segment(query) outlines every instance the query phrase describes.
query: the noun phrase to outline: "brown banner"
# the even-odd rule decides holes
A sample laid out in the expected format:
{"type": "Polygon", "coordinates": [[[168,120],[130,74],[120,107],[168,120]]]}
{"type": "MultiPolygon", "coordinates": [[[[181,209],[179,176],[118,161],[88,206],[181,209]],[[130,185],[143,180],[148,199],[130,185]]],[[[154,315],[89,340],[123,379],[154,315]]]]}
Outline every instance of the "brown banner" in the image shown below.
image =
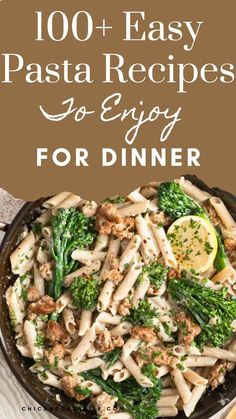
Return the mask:
{"type": "MultiPolygon", "coordinates": [[[[0,75],[1,147],[0,159],[1,185],[16,196],[26,200],[48,195],[64,190],[70,190],[83,196],[99,200],[109,195],[124,194],[149,180],[175,178],[184,173],[194,173],[210,185],[218,186],[235,193],[234,174],[235,152],[234,140],[235,130],[235,83],[232,75],[222,74],[222,64],[234,63],[235,41],[235,8],[233,2],[206,2],[139,0],[112,2],[108,0],[95,1],[16,1],[3,0],[0,4],[0,75]],[[153,119],[140,127],[135,138],[127,137],[133,144],[128,144],[125,138],[127,133],[137,122],[130,117],[121,122],[123,111],[136,108],[134,116],[153,119]],[[179,78],[180,64],[193,63],[198,72],[195,82],[181,84],[179,78]],[[56,14],[53,19],[54,27],[53,36],[58,39],[62,35],[62,20],[65,14],[69,26],[65,40],[58,42],[49,39],[50,25],[46,19],[55,11],[62,11],[64,15],[56,14]],[[173,114],[181,107],[178,120],[166,141],[160,142],[161,133],[169,120],[162,115],[173,114]],[[110,56],[113,65],[124,58],[121,77],[125,82],[119,81],[117,71],[111,72],[114,82],[110,84],[104,67],[110,56]],[[138,38],[145,36],[146,40],[125,41],[125,11],[144,12],[132,16],[131,35],[138,38]],[[59,167],[52,162],[52,154],[59,148],[67,149],[71,159],[67,166],[59,167]],[[93,33],[88,41],[76,40],[71,28],[73,17],[79,11],[84,11],[74,25],[75,34],[81,38],[86,37],[87,20],[91,15],[93,22],[93,33]],[[111,98],[107,106],[112,105],[110,117],[117,116],[110,122],[101,121],[102,101],[115,93],[121,95],[111,98]],[[105,167],[101,165],[103,148],[111,148],[117,159],[113,165],[105,167]],[[76,66],[86,62],[90,67],[90,74],[80,74],[80,80],[87,77],[87,82],[79,83],[75,82],[76,66]],[[188,166],[188,151],[191,147],[200,151],[199,166],[188,166]],[[89,166],[76,166],[76,149],[87,149],[88,155],[86,162],[89,166]],[[75,110],[68,116],[56,122],[48,119],[43,114],[51,115],[51,119],[60,119],[58,115],[66,112],[72,97],[75,110]],[[147,149],[142,156],[144,165],[132,166],[132,153],[141,153],[142,148],[147,149]],[[42,166],[37,166],[37,152],[38,148],[47,149],[47,160],[41,160],[42,166]],[[176,32],[171,34],[168,26],[170,22],[180,22],[182,36],[176,32]],[[57,75],[47,76],[46,67],[50,63],[58,64],[57,75]],[[166,151],[162,155],[164,166],[159,165],[152,148],[160,152],[163,147],[166,151]],[[189,28],[197,29],[197,22],[202,22],[194,43],[189,28]],[[84,108],[77,112],[81,106],[94,113],[89,114],[81,121],[74,121],[82,116],[84,108]],[[209,63],[214,64],[210,71],[201,75],[201,68],[209,63]],[[42,32],[36,30],[37,17],[42,19],[42,32]],[[157,63],[165,65],[165,73],[160,65],[155,67],[153,76],[151,66],[157,63]],[[102,28],[104,18],[108,27],[104,38],[102,28]],[[141,64],[133,69],[140,71],[131,72],[132,64],[141,64]],[[158,106],[160,117],[153,118],[158,106]],[[161,78],[164,74],[167,80],[157,83],[161,78]],[[150,40],[152,36],[159,36],[159,40],[150,40]],[[152,28],[158,28],[159,32],[151,33],[152,28]],[[152,166],[151,157],[158,163],[152,166]],[[133,25],[138,20],[137,32],[133,25]],[[36,41],[37,36],[45,40],[36,41]],[[189,27],[185,22],[193,22],[189,27]],[[8,63],[11,71],[7,72],[8,63]]],[[[186,79],[191,80],[193,76],[193,69],[190,65],[185,74],[186,79]]],[[[77,155],[83,156],[84,150],[77,150],[77,155]]],[[[177,23],[172,25],[180,29],[177,23]]]]}

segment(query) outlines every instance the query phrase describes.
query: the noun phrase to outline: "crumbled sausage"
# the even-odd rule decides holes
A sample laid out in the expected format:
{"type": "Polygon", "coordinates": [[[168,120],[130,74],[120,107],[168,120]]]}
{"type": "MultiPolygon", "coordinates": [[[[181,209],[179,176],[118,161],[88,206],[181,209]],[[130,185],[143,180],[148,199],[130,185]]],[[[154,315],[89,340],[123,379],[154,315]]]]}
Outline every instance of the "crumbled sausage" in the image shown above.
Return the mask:
{"type": "Polygon", "coordinates": [[[179,312],[176,317],[176,321],[179,327],[178,328],[178,339],[180,344],[182,344],[188,348],[189,348],[195,337],[199,335],[201,333],[201,329],[199,325],[197,324],[189,317],[183,312],[179,312]]]}
{"type": "Polygon", "coordinates": [[[236,249],[236,240],[233,238],[228,237],[224,239],[224,245],[226,250],[231,251],[235,251],[236,249]]]}
{"type": "Polygon", "coordinates": [[[39,300],[40,296],[40,294],[38,290],[35,286],[30,286],[27,291],[27,300],[30,302],[35,302],[39,300]]]}
{"type": "Polygon", "coordinates": [[[123,299],[119,305],[118,310],[118,314],[122,316],[126,316],[130,314],[130,310],[129,309],[131,308],[131,304],[128,298],[123,299]]]}
{"type": "Polygon", "coordinates": [[[99,207],[97,212],[96,219],[96,229],[102,234],[110,234],[121,239],[126,238],[132,238],[135,223],[133,217],[126,217],[122,218],[117,209],[114,205],[109,203],[105,203],[99,207]]]}
{"type": "Polygon", "coordinates": [[[122,337],[120,336],[112,336],[110,332],[106,327],[103,332],[102,330],[98,335],[97,340],[96,338],[95,344],[96,348],[102,351],[103,352],[109,352],[114,349],[117,348],[121,347],[124,345],[124,341],[122,337]]]}
{"type": "Polygon", "coordinates": [[[98,206],[98,204],[94,201],[86,201],[82,209],[83,214],[87,216],[88,217],[92,217],[96,214],[98,206]]]}
{"type": "Polygon", "coordinates": [[[135,339],[140,339],[147,343],[155,342],[157,339],[157,337],[153,328],[151,328],[140,326],[134,326],[132,330],[132,337],[137,338],[135,339]]]}
{"type": "Polygon", "coordinates": [[[227,371],[227,361],[222,360],[218,360],[214,366],[212,366],[209,372],[208,378],[209,384],[213,390],[219,385],[224,383],[225,377],[225,375],[227,371]]]}
{"type": "Polygon", "coordinates": [[[65,354],[65,348],[63,344],[57,343],[52,347],[46,350],[45,352],[45,356],[47,359],[47,360],[51,365],[55,365],[56,364],[58,360],[63,359],[63,358],[65,354]]]}
{"type": "Polygon", "coordinates": [[[155,224],[160,224],[164,226],[168,226],[172,223],[172,219],[168,216],[162,211],[158,213],[152,213],[150,217],[151,221],[155,224]]]}
{"type": "Polygon", "coordinates": [[[119,261],[117,257],[116,259],[112,253],[109,261],[109,265],[108,268],[104,274],[103,279],[106,280],[111,280],[115,282],[117,284],[123,279],[123,275],[120,272],[118,268],[119,266],[119,261]]]}
{"type": "Polygon", "coordinates": [[[181,278],[181,271],[179,267],[175,268],[171,268],[168,272],[168,279],[177,278],[179,278],[177,279],[181,278]]]}
{"type": "Polygon", "coordinates": [[[53,277],[53,263],[51,262],[47,262],[40,266],[39,270],[42,277],[44,279],[48,281],[50,281],[53,277]]]}
{"type": "Polygon", "coordinates": [[[133,235],[134,234],[134,230],[135,222],[133,217],[125,217],[120,223],[113,225],[111,233],[116,237],[122,239],[126,238],[130,239],[133,235]]]}
{"type": "Polygon", "coordinates": [[[67,332],[65,328],[59,323],[55,321],[51,320],[47,323],[45,335],[47,339],[54,343],[62,341],[67,338],[68,333],[67,332]]]}
{"type": "Polygon", "coordinates": [[[110,414],[114,412],[114,408],[115,404],[118,399],[114,397],[111,396],[104,391],[100,394],[100,395],[93,399],[93,403],[98,416],[101,417],[105,415],[110,414]]]}
{"type": "Polygon", "coordinates": [[[99,209],[100,210],[100,214],[106,218],[107,220],[112,222],[119,223],[121,222],[122,218],[117,209],[115,205],[111,203],[105,203],[101,205],[99,209]]]}
{"type": "Polygon", "coordinates": [[[29,313],[42,314],[48,314],[52,313],[55,309],[56,305],[54,301],[50,296],[46,295],[42,297],[36,302],[30,303],[28,308],[29,312],[29,313]]]}
{"type": "Polygon", "coordinates": [[[153,361],[156,365],[161,366],[170,366],[175,358],[172,353],[171,350],[169,350],[160,346],[154,346],[147,348],[147,354],[146,354],[149,359],[153,361]]]}
{"type": "Polygon", "coordinates": [[[77,388],[78,384],[76,380],[73,376],[66,375],[60,380],[61,386],[62,384],[63,389],[68,396],[75,399],[75,400],[79,402],[83,400],[89,396],[80,393],[76,391],[76,386],[77,388]]]}

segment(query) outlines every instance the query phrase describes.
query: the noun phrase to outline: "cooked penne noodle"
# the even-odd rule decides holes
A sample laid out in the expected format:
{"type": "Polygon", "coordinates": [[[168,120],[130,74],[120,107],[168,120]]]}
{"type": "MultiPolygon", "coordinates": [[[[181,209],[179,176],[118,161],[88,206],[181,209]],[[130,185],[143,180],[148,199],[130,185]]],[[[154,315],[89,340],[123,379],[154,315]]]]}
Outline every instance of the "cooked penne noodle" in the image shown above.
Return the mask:
{"type": "Polygon", "coordinates": [[[114,281],[108,280],[106,281],[105,281],[104,285],[100,294],[98,300],[97,308],[99,312],[107,310],[108,306],[109,307],[114,289],[115,289],[115,285],[114,281]]]}
{"type": "Polygon", "coordinates": [[[120,247],[120,241],[121,240],[112,238],[110,241],[105,261],[101,270],[100,277],[102,279],[106,279],[106,274],[108,270],[109,272],[110,266],[110,264],[111,260],[117,257],[120,247]]]}
{"type": "Polygon", "coordinates": [[[185,361],[185,366],[188,367],[200,367],[213,366],[217,361],[217,357],[209,356],[189,356],[185,361]]]}
{"type": "Polygon", "coordinates": [[[120,382],[124,381],[131,376],[131,374],[127,368],[123,368],[122,370],[116,372],[113,377],[114,382],[120,382]]]}
{"type": "Polygon", "coordinates": [[[51,255],[49,242],[45,239],[43,239],[39,248],[38,248],[36,260],[41,264],[44,264],[50,262],[52,259],[51,255]]]}
{"type": "Polygon", "coordinates": [[[122,356],[125,360],[126,359],[130,356],[132,352],[136,351],[141,342],[141,340],[139,339],[137,339],[131,336],[125,343],[122,349],[122,356]]]}
{"type": "Polygon", "coordinates": [[[167,238],[164,228],[157,225],[152,224],[152,229],[158,245],[162,254],[163,258],[165,262],[166,266],[170,267],[175,268],[177,267],[177,263],[170,244],[167,238]]]}
{"type": "Polygon", "coordinates": [[[43,349],[37,345],[37,331],[35,326],[31,321],[27,320],[24,323],[24,332],[27,343],[30,350],[33,358],[36,360],[43,357],[43,349]]]}
{"type": "Polygon", "coordinates": [[[102,234],[100,233],[97,237],[96,243],[95,244],[94,251],[100,251],[104,250],[107,246],[108,244],[109,236],[106,234],[102,234]]]}
{"type": "Polygon", "coordinates": [[[219,359],[223,359],[232,362],[236,362],[236,352],[227,350],[225,349],[209,347],[204,346],[203,349],[203,353],[205,356],[214,357],[219,359]]]}
{"type": "Polygon", "coordinates": [[[66,329],[71,336],[72,336],[75,334],[76,330],[76,323],[72,309],[66,307],[63,311],[62,314],[63,314],[63,318],[66,329]]]}
{"type": "Polygon", "coordinates": [[[192,395],[190,399],[187,403],[184,403],[183,408],[184,411],[186,416],[188,417],[191,415],[195,408],[198,402],[202,396],[206,389],[206,385],[197,385],[193,388],[192,393],[192,395]]]}
{"type": "Polygon", "coordinates": [[[134,263],[136,264],[133,264],[123,280],[118,287],[114,295],[114,300],[116,300],[120,301],[127,297],[127,296],[133,287],[135,283],[142,271],[142,266],[139,264],[134,263]]]}
{"type": "Polygon", "coordinates": [[[26,303],[25,302],[21,297],[22,289],[22,284],[19,277],[14,284],[14,285],[9,287],[6,292],[5,297],[6,295],[6,301],[8,306],[10,319],[11,321],[11,325],[15,332],[17,333],[21,333],[23,325],[25,314],[26,303]]]}
{"type": "Polygon", "coordinates": [[[152,382],[149,378],[142,374],[141,370],[131,356],[130,356],[125,359],[122,357],[121,356],[121,360],[125,366],[133,376],[138,383],[139,384],[143,387],[153,387],[153,383],[152,382]]]}
{"type": "Polygon", "coordinates": [[[34,284],[39,293],[39,294],[41,298],[44,294],[45,296],[45,282],[43,278],[41,277],[40,272],[35,263],[34,265],[34,269],[33,273],[34,277],[34,284]]]}
{"type": "Polygon", "coordinates": [[[145,213],[149,205],[149,201],[147,200],[143,201],[139,201],[141,202],[131,204],[123,207],[118,210],[119,214],[123,217],[128,217],[133,216],[133,217],[139,214],[145,213]]]}
{"type": "Polygon", "coordinates": [[[71,292],[70,291],[66,291],[57,299],[56,304],[56,311],[57,313],[61,313],[69,304],[72,300],[71,292]]]}
{"type": "Polygon", "coordinates": [[[79,327],[79,336],[84,336],[85,334],[89,329],[91,325],[92,321],[92,311],[86,310],[82,310],[81,315],[79,327]]]}
{"type": "Polygon", "coordinates": [[[121,336],[126,334],[130,332],[133,326],[132,327],[132,323],[128,322],[121,322],[120,324],[112,329],[111,330],[111,335],[114,336],[120,335],[121,336]]]}
{"type": "Polygon", "coordinates": [[[119,269],[121,273],[126,269],[127,269],[127,265],[129,266],[133,259],[141,244],[141,240],[140,236],[136,234],[136,235],[133,236],[130,241],[125,248],[120,258],[119,265],[119,269]]]}
{"type": "Polygon", "coordinates": [[[32,354],[30,349],[28,345],[24,344],[21,341],[20,343],[20,339],[18,339],[16,343],[16,346],[19,351],[20,352],[22,356],[30,358],[32,358],[32,354]]]}
{"type": "Polygon", "coordinates": [[[87,352],[87,356],[90,358],[96,357],[100,357],[101,356],[105,354],[103,352],[98,350],[94,345],[95,344],[91,344],[91,345],[87,352]]]}
{"type": "Polygon", "coordinates": [[[83,388],[87,388],[91,391],[94,396],[98,395],[102,393],[102,390],[100,386],[95,383],[96,382],[91,381],[87,380],[89,381],[85,381],[81,382],[80,387],[83,388]]]}
{"type": "Polygon", "coordinates": [[[231,266],[227,266],[219,272],[214,276],[210,279],[215,283],[217,284],[219,283],[223,283],[228,280],[231,284],[235,283],[236,277],[236,271],[231,266]]]}
{"type": "Polygon", "coordinates": [[[185,404],[188,403],[191,398],[192,395],[190,390],[185,380],[183,375],[180,370],[176,369],[171,371],[171,375],[174,381],[176,387],[182,399],[185,404]]]}
{"type": "Polygon", "coordinates": [[[150,282],[147,275],[145,274],[143,274],[142,279],[135,289],[134,294],[132,301],[132,305],[135,307],[137,307],[140,301],[143,299],[147,292],[149,288],[150,284],[150,282]]]}
{"type": "Polygon", "coordinates": [[[102,376],[105,381],[107,379],[109,375],[113,375],[112,376],[117,372],[122,370],[123,368],[123,363],[119,360],[118,359],[111,367],[107,366],[107,364],[102,365],[101,369],[102,373],[102,376]]]}
{"type": "Polygon", "coordinates": [[[140,188],[137,189],[132,192],[127,196],[132,202],[136,203],[141,202],[145,202],[146,200],[146,198],[139,192],[140,188]]]}
{"type": "Polygon", "coordinates": [[[168,407],[163,407],[159,408],[159,416],[162,417],[173,417],[177,416],[178,412],[178,409],[176,407],[172,406],[168,407]]]}
{"type": "Polygon", "coordinates": [[[182,187],[185,193],[191,197],[192,198],[200,202],[202,202],[206,200],[210,197],[210,194],[204,191],[203,191],[194,185],[188,180],[183,177],[182,176],[178,182],[182,187]]]}
{"type": "Polygon", "coordinates": [[[72,259],[77,260],[87,265],[90,265],[92,261],[93,262],[98,261],[102,261],[104,260],[106,256],[106,252],[102,252],[83,250],[81,250],[77,249],[79,250],[74,250],[71,255],[72,259]]]}
{"type": "Polygon", "coordinates": [[[162,396],[161,397],[157,403],[157,407],[159,408],[162,407],[168,407],[175,406],[179,398],[179,394],[176,395],[162,396]]]}
{"type": "Polygon", "coordinates": [[[58,205],[70,196],[72,194],[69,192],[62,192],[58,194],[47,200],[43,203],[43,207],[45,208],[52,209],[58,205]]]}
{"type": "Polygon", "coordinates": [[[58,209],[62,208],[64,209],[68,209],[73,207],[74,208],[78,207],[81,202],[82,204],[82,199],[77,195],[71,194],[62,201],[52,208],[52,214],[55,215],[58,209]]]}
{"type": "Polygon", "coordinates": [[[26,237],[18,246],[10,256],[11,268],[11,269],[14,274],[22,276],[23,275],[31,269],[34,263],[33,257],[36,249],[35,244],[36,246],[36,241],[34,233],[31,231],[26,237]]]}
{"type": "Polygon", "coordinates": [[[42,236],[46,239],[48,240],[52,238],[52,228],[48,226],[44,226],[42,229],[42,236]]]}
{"type": "Polygon", "coordinates": [[[136,228],[138,233],[142,240],[142,253],[144,260],[145,263],[148,263],[153,260],[156,259],[159,253],[153,239],[152,233],[151,235],[148,224],[146,219],[141,216],[143,215],[139,215],[135,217],[136,228]]]}
{"type": "Polygon", "coordinates": [[[206,385],[208,382],[208,380],[203,377],[202,377],[194,371],[188,368],[187,369],[186,371],[183,371],[183,374],[184,378],[194,385],[206,385]]]}
{"type": "Polygon", "coordinates": [[[80,362],[76,365],[69,366],[69,368],[67,368],[67,371],[72,374],[78,374],[82,372],[86,371],[100,367],[104,365],[104,361],[100,358],[98,358],[94,357],[86,361],[80,362]]]}
{"type": "Polygon", "coordinates": [[[97,317],[96,320],[97,322],[107,324],[105,323],[112,325],[116,325],[120,324],[122,316],[118,315],[113,315],[109,313],[105,312],[101,312],[97,317]]]}
{"type": "Polygon", "coordinates": [[[95,322],[89,330],[84,335],[79,343],[73,351],[71,355],[72,365],[77,365],[82,359],[89,349],[92,343],[95,341],[97,333],[101,330],[102,330],[102,325],[99,325],[99,323],[95,322]]]}
{"type": "Polygon", "coordinates": [[[229,231],[233,230],[233,232],[236,228],[236,223],[231,215],[223,202],[219,197],[214,197],[214,196],[210,198],[210,202],[214,208],[221,220],[225,226],[229,231]]]}
{"type": "Polygon", "coordinates": [[[38,379],[45,384],[56,388],[58,389],[62,389],[63,388],[60,382],[60,378],[48,371],[46,372],[48,373],[38,373],[38,379]]]}
{"type": "Polygon", "coordinates": [[[84,266],[73,272],[67,275],[64,279],[64,285],[65,287],[69,287],[75,278],[79,276],[88,276],[94,274],[94,273],[99,271],[101,264],[101,262],[99,261],[95,261],[89,266],[84,266]]]}
{"type": "Polygon", "coordinates": [[[161,366],[158,368],[158,372],[157,377],[160,378],[168,374],[169,374],[170,370],[171,369],[167,366],[161,366]]]}
{"type": "Polygon", "coordinates": [[[101,419],[132,419],[132,417],[129,413],[123,412],[119,412],[117,413],[113,413],[101,416],[101,419]]]}

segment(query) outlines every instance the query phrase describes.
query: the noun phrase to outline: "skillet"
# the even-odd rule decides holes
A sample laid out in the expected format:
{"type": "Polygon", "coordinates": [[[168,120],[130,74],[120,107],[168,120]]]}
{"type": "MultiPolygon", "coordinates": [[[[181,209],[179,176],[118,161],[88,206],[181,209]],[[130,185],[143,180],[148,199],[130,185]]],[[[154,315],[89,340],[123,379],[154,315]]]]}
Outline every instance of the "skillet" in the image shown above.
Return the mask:
{"type": "MultiPolygon", "coordinates": [[[[0,229],[6,233],[0,248],[0,308],[1,312],[0,319],[0,329],[1,333],[0,346],[5,359],[12,372],[23,387],[44,409],[50,412],[60,419],[90,419],[96,417],[93,413],[84,411],[81,412],[77,405],[62,392],[60,392],[61,402],[56,401],[55,395],[59,393],[59,390],[47,387],[38,380],[37,376],[29,371],[32,361],[23,357],[17,349],[15,345],[14,333],[11,328],[8,315],[8,310],[4,296],[7,288],[15,281],[16,276],[11,273],[9,259],[11,253],[16,246],[18,242],[20,234],[25,226],[30,226],[31,222],[39,215],[44,198],[33,202],[27,202],[18,213],[10,225],[5,224],[0,222],[0,229]]],[[[222,407],[236,397],[236,367],[232,372],[228,373],[225,384],[219,387],[213,392],[208,392],[198,404],[195,412],[191,415],[191,419],[208,419],[223,408],[222,407]]],[[[233,216],[236,220],[236,196],[218,188],[210,188],[194,175],[187,175],[184,177],[203,190],[220,197],[224,202],[233,216]]],[[[184,419],[186,415],[179,413],[176,419],[184,419]]],[[[16,406],[21,412],[22,406],[16,406]]]]}

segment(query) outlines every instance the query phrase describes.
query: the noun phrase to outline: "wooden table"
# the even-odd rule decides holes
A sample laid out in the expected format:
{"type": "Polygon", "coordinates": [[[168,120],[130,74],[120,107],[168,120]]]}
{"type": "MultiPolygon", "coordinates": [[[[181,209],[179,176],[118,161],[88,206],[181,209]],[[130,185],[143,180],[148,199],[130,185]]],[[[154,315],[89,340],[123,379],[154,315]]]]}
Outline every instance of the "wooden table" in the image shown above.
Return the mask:
{"type": "MultiPolygon", "coordinates": [[[[17,381],[8,367],[0,351],[0,419],[52,419],[55,417],[46,411],[35,401],[30,397],[17,381]]],[[[8,222],[9,223],[23,204],[23,201],[14,199],[6,192],[0,188],[0,221],[8,222]]],[[[227,406],[219,413],[210,419],[224,419],[231,406],[236,402],[236,398],[231,404],[227,406]]],[[[3,234],[0,232],[0,241],[2,240],[3,234]]]]}

